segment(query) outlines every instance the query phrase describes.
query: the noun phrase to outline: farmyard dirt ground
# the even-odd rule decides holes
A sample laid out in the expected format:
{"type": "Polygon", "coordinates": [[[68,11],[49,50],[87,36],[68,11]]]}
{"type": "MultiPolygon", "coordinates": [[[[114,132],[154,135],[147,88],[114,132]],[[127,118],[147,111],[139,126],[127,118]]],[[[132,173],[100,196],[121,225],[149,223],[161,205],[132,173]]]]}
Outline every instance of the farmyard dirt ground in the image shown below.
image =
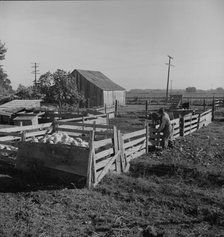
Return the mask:
{"type": "MultiPolygon", "coordinates": [[[[23,177],[20,173],[16,173],[9,167],[1,166],[0,189],[0,236],[39,236],[43,237],[50,236],[134,236],[211,236],[224,237],[224,122],[220,120],[213,123],[197,132],[176,141],[175,149],[163,151],[153,151],[146,155],[132,161],[130,173],[119,175],[110,174],[93,190],[75,188],[82,186],[84,180],[74,183],[67,180],[65,184],[63,178],[56,181],[48,180],[41,180],[37,177],[23,177]]],[[[136,120],[132,123],[139,124],[136,120]]]]}

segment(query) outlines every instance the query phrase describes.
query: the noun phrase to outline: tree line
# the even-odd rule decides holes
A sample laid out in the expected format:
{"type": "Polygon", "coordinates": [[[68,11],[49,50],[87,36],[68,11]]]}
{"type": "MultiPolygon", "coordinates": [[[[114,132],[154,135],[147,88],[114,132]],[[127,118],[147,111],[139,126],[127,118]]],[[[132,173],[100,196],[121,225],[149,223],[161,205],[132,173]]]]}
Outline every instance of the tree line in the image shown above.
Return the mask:
{"type": "MultiPolygon", "coordinates": [[[[84,105],[86,100],[82,93],[78,92],[76,84],[75,79],[70,72],[67,72],[61,69],[59,69],[53,73],[49,72],[49,71],[44,74],[40,76],[37,82],[33,82],[33,85],[27,87],[21,84],[19,84],[18,88],[14,91],[12,88],[10,78],[9,80],[7,73],[3,69],[3,65],[0,65],[0,95],[2,96],[11,94],[15,95],[20,99],[41,99],[47,103],[51,103],[57,105],[61,108],[64,106],[73,106],[84,105]]],[[[6,55],[7,49],[4,44],[0,41],[0,60],[4,60],[6,55]]]]}

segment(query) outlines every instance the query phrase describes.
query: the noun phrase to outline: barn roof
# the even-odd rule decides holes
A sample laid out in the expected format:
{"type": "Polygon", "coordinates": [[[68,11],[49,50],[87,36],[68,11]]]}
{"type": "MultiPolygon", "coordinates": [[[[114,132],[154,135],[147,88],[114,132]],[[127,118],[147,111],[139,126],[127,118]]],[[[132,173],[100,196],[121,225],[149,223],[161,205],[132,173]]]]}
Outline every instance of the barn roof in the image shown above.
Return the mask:
{"type": "Polygon", "coordinates": [[[79,73],[87,80],[101,89],[105,91],[121,91],[125,90],[124,88],[115,83],[110,79],[104,75],[104,74],[99,71],[96,71],[84,70],[77,69],[73,71],[77,71],[79,73]]]}

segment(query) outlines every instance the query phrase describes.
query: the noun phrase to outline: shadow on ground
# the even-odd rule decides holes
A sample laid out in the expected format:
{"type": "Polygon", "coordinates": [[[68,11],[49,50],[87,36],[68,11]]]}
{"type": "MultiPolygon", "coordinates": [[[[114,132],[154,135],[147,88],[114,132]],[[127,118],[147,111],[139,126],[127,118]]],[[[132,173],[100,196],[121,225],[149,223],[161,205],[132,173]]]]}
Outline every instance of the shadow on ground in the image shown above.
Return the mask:
{"type": "Polygon", "coordinates": [[[200,186],[206,187],[206,186],[210,187],[211,185],[214,187],[222,187],[224,184],[224,175],[217,173],[207,171],[203,171],[198,169],[194,167],[187,167],[183,165],[179,164],[163,164],[165,163],[157,164],[149,164],[147,165],[139,163],[131,163],[130,171],[130,175],[134,177],[147,177],[155,175],[158,176],[170,176],[179,177],[184,180],[188,183],[194,183],[200,186]]]}
{"type": "Polygon", "coordinates": [[[41,170],[31,173],[24,173],[15,169],[12,165],[10,165],[0,162],[0,192],[4,193],[9,192],[13,193],[20,192],[26,192],[42,190],[55,190],[67,188],[69,189],[78,188],[83,188],[86,182],[86,178],[81,176],[73,175],[69,175],[63,172],[57,171],[45,170],[41,170]]]}

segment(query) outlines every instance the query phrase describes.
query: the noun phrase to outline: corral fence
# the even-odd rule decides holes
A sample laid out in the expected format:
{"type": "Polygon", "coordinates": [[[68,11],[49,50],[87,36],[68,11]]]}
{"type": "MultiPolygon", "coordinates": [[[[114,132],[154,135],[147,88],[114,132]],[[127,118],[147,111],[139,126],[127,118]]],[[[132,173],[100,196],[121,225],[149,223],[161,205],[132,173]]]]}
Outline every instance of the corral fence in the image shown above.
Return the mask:
{"type": "MultiPolygon", "coordinates": [[[[119,173],[128,171],[131,160],[144,154],[148,153],[150,146],[160,145],[162,133],[156,133],[157,126],[151,125],[147,119],[145,125],[142,129],[129,133],[123,133],[114,126],[108,124],[108,115],[104,114],[104,124],[102,124],[102,116],[96,116],[90,120],[82,121],[77,121],[73,119],[58,121],[57,128],[58,131],[66,132],[69,136],[74,137],[81,136],[88,141],[88,147],[83,147],[60,144],[52,144],[29,142],[33,136],[38,137],[44,136],[51,125],[51,123],[32,126],[26,126],[1,130],[0,144],[8,144],[17,146],[17,141],[19,147],[16,160],[16,167],[25,171],[34,168],[45,167],[61,171],[86,177],[87,188],[95,187],[109,171],[119,173]]],[[[179,137],[187,135],[209,124],[212,120],[212,111],[211,109],[200,114],[188,115],[172,120],[173,136],[175,139],[179,137]]],[[[0,159],[14,161],[5,154],[6,149],[0,150],[0,159]]]]}
{"type": "MultiPolygon", "coordinates": [[[[88,187],[95,186],[99,183],[104,176],[110,171],[119,173],[129,171],[130,162],[131,160],[144,154],[149,152],[149,146],[159,146],[161,142],[161,137],[162,133],[156,133],[158,126],[151,126],[146,121],[145,128],[131,133],[123,134],[115,127],[113,129],[113,137],[106,139],[96,141],[92,139],[90,155],[89,171],[88,176],[88,187]]],[[[201,128],[208,125],[212,120],[212,109],[204,112],[202,114],[188,115],[171,121],[173,129],[173,138],[176,139],[180,137],[188,135],[201,128]]]]}

